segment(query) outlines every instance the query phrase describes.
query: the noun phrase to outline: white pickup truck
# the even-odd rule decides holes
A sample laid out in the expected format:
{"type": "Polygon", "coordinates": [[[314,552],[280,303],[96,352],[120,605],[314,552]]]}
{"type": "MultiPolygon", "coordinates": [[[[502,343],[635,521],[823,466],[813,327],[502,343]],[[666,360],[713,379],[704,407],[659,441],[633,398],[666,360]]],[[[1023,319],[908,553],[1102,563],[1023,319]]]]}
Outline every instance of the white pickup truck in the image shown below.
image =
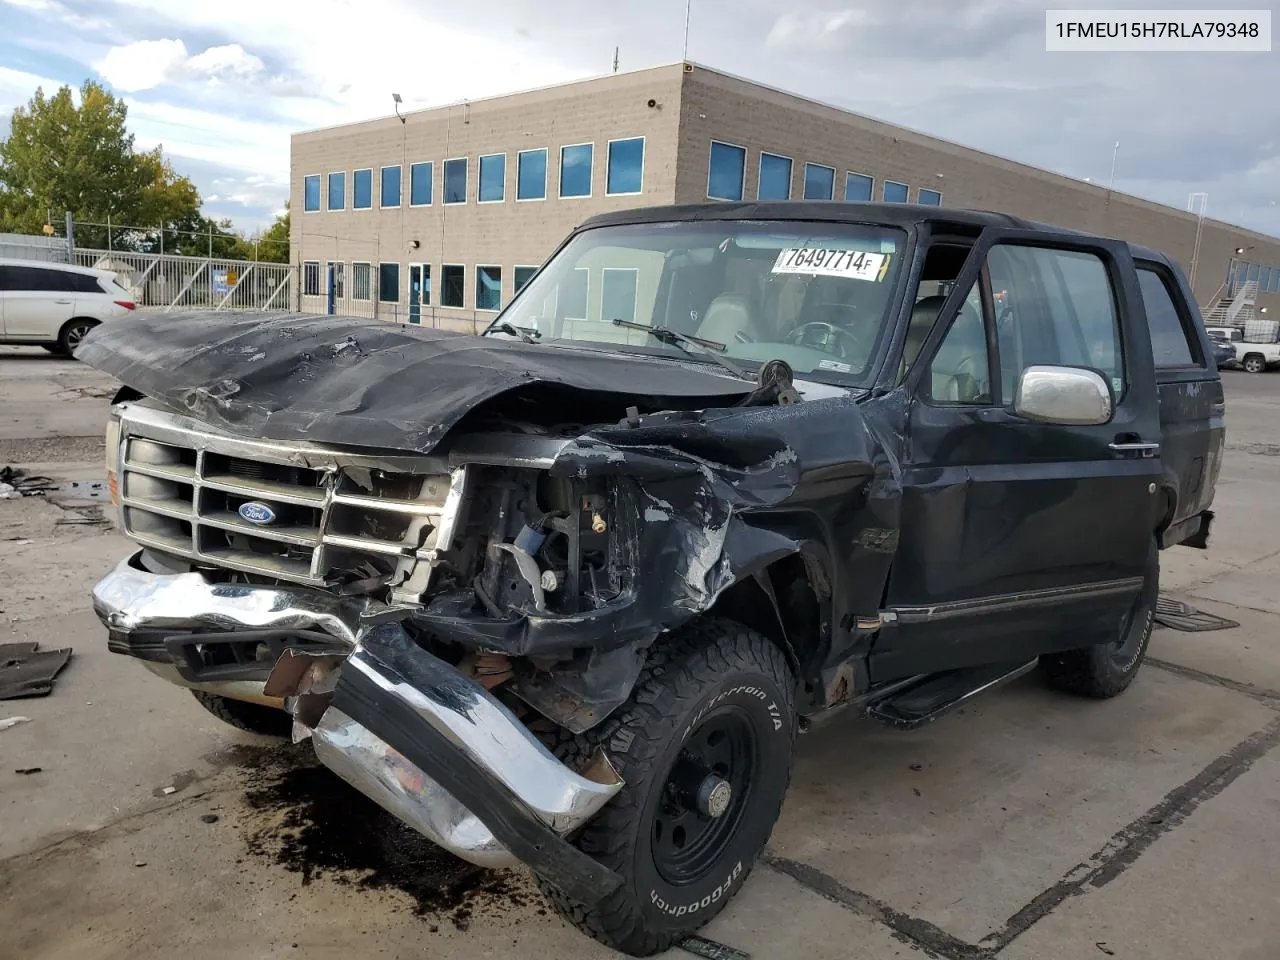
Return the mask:
{"type": "Polygon", "coordinates": [[[1244,331],[1238,327],[1206,327],[1206,331],[1211,338],[1228,341],[1234,348],[1236,362],[1248,373],[1261,373],[1280,364],[1280,342],[1263,342],[1255,339],[1249,340],[1244,339],[1244,331]]]}

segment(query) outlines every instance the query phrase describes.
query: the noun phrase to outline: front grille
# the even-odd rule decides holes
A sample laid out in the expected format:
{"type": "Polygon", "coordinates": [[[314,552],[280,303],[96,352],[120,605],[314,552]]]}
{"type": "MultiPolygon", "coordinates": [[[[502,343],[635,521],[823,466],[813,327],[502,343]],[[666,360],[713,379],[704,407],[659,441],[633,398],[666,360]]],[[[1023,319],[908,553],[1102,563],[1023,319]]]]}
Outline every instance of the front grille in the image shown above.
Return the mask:
{"type": "Polygon", "coordinates": [[[434,557],[433,551],[447,548],[461,496],[463,469],[418,472],[427,459],[414,458],[415,470],[386,469],[385,458],[361,457],[318,446],[247,440],[211,431],[195,420],[144,406],[128,405],[121,413],[120,493],[124,531],[140,544],[202,564],[320,587],[354,581],[398,584],[411,578],[417,565],[434,557]]]}

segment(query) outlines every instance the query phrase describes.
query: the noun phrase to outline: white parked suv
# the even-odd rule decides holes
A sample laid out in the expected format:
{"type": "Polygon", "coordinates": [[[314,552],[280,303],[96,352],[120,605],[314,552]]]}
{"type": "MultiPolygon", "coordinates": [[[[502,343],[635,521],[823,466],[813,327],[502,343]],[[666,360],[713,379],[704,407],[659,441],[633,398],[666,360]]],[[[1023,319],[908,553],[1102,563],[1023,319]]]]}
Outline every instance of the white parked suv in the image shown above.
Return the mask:
{"type": "Polygon", "coordinates": [[[112,272],[41,261],[0,259],[0,344],[23,344],[40,345],[51,351],[69,355],[88,331],[100,323],[127,315],[136,305],[130,292],[120,285],[112,272]]]}

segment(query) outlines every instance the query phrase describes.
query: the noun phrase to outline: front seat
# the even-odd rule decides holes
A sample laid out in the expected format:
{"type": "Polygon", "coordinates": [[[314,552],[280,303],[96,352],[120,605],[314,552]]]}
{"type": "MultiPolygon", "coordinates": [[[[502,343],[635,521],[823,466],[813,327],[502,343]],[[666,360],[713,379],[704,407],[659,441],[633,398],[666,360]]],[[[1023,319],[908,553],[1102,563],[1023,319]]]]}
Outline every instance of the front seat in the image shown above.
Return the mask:
{"type": "Polygon", "coordinates": [[[759,340],[759,331],[748,298],[740,294],[727,293],[716,297],[711,303],[696,333],[699,338],[721,343],[728,346],[741,341],[738,335],[743,334],[750,340],[759,340]]]}
{"type": "Polygon", "coordinates": [[[905,340],[899,380],[904,376],[918,355],[947,297],[940,295],[921,298],[913,307],[905,340]]]}

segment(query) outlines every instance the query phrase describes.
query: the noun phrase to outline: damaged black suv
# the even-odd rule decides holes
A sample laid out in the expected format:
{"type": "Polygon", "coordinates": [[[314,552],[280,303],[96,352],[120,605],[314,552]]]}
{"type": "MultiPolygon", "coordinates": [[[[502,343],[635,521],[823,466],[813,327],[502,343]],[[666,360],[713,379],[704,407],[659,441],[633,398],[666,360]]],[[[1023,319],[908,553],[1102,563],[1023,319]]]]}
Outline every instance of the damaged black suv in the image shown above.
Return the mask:
{"type": "Polygon", "coordinates": [[[603,942],[635,955],[657,953],[705,923],[738,891],[767,841],[789,784],[795,734],[849,706],[901,727],[925,722],[976,692],[1037,666],[1052,686],[1094,698],[1120,694],[1144,661],[1157,597],[1160,549],[1177,544],[1205,547],[1224,439],[1222,390],[1202,322],[1179,268],[1155,251],[991,214],[902,205],[782,203],[655,208],[596,217],[577,229],[480,337],[328,315],[143,315],[94,330],[76,355],[123,381],[108,428],[108,478],[122,528],[139,546],[93,592],[112,649],[193,690],[204,706],[245,728],[309,736],[322,763],[443,847],[479,865],[528,864],[563,917],[603,942]]]}

